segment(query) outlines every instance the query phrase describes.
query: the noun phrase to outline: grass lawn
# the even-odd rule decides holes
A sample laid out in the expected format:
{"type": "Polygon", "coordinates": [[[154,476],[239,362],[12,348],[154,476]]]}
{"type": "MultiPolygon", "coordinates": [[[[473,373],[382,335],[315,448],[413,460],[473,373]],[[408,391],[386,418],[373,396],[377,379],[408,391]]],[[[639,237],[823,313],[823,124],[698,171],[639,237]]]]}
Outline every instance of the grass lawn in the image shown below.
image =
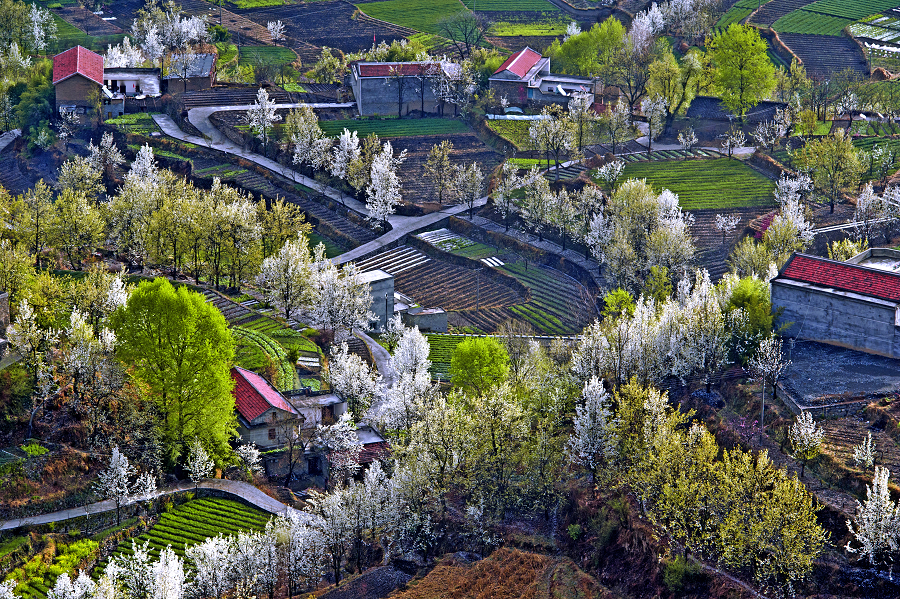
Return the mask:
{"type": "Polygon", "coordinates": [[[252,66],[261,63],[266,64],[279,65],[291,63],[295,61],[297,56],[291,49],[283,47],[265,46],[245,46],[241,48],[239,58],[239,64],[243,65],[248,64],[252,66]]]}
{"type": "MultiPolygon", "coordinates": [[[[465,10],[458,0],[429,0],[425,2],[420,2],[416,0],[387,0],[380,2],[368,3],[357,5],[360,10],[371,17],[414,29],[418,31],[440,35],[437,24],[442,18],[454,15],[465,10]]],[[[522,10],[520,7],[512,10],[522,10]]],[[[522,0],[525,2],[534,0],[522,0]]]]}
{"type": "Polygon", "coordinates": [[[515,23],[499,22],[492,25],[489,34],[497,36],[555,36],[564,35],[567,29],[568,23],[564,21],[557,21],[553,22],[515,23]]]}
{"type": "Polygon", "coordinates": [[[426,135],[446,135],[467,132],[468,128],[464,121],[453,119],[428,118],[424,119],[367,119],[359,120],[355,119],[320,121],[319,125],[327,135],[338,137],[345,128],[357,131],[360,138],[374,133],[380,137],[400,137],[426,135]]]}
{"type": "Polygon", "coordinates": [[[772,205],[774,200],[775,183],[739,160],[722,158],[711,160],[700,160],[641,162],[627,164],[622,178],[645,178],[657,191],[666,188],[679,195],[679,201],[682,209],[718,209],[772,205]]]}
{"type": "Polygon", "coordinates": [[[518,150],[529,149],[531,144],[528,132],[532,121],[514,120],[488,120],[487,125],[489,128],[507,141],[515,146],[518,150]]]}

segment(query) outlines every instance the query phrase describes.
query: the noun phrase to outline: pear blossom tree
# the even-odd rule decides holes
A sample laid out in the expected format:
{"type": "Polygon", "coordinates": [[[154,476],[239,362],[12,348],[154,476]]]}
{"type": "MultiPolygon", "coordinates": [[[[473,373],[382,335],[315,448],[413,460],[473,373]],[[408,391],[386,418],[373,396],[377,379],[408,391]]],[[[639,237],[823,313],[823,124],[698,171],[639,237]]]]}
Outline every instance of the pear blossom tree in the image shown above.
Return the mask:
{"type": "Polygon", "coordinates": [[[666,99],[659,95],[649,98],[645,98],[641,104],[641,109],[646,119],[648,127],[648,154],[652,152],[652,143],[662,132],[665,122],[668,103],[666,99]]]}
{"type": "Polygon", "coordinates": [[[804,411],[797,417],[796,422],[788,429],[792,452],[795,458],[801,460],[801,479],[803,478],[805,467],[808,461],[819,455],[824,437],[824,430],[818,426],[809,411],[804,411]]]}
{"type": "Polygon", "coordinates": [[[406,150],[395,156],[390,141],[384,143],[382,150],[374,159],[371,167],[370,182],[366,189],[367,193],[366,207],[369,212],[368,220],[376,222],[380,221],[384,230],[387,226],[387,219],[394,211],[395,207],[401,200],[401,181],[397,173],[397,169],[406,159],[406,150]]]}
{"type": "Polygon", "coordinates": [[[857,465],[858,465],[865,469],[872,468],[876,458],[876,445],[872,437],[871,431],[869,431],[866,438],[862,442],[861,444],[853,448],[853,458],[857,465]]]}
{"type": "Polygon", "coordinates": [[[17,581],[13,580],[8,580],[0,583],[0,599],[20,599],[20,597],[13,592],[18,583],[17,581]]]}
{"type": "Polygon", "coordinates": [[[397,346],[406,329],[404,325],[400,314],[398,312],[388,320],[384,330],[381,335],[381,342],[386,345],[389,353],[392,353],[397,346]]]}
{"type": "Polygon", "coordinates": [[[199,482],[204,479],[209,478],[214,473],[214,463],[198,438],[195,437],[190,445],[188,454],[185,465],[191,479],[195,484],[195,489],[199,487],[199,482]]]}
{"type": "Polygon", "coordinates": [[[306,164],[315,170],[325,167],[331,155],[333,141],[323,132],[318,123],[318,118],[313,109],[308,105],[304,105],[292,111],[287,120],[285,127],[289,136],[290,142],[293,146],[293,164],[306,164]]]}
{"type": "Polygon", "coordinates": [[[144,53],[140,47],[132,45],[129,37],[125,37],[120,44],[114,46],[109,44],[106,55],[104,58],[104,68],[133,68],[140,67],[144,60],[144,53]]]}
{"type": "Polygon", "coordinates": [[[864,503],[857,501],[856,514],[852,521],[848,519],[846,525],[860,547],[853,547],[849,542],[846,547],[847,551],[866,557],[872,565],[876,565],[883,559],[900,548],[900,506],[892,501],[888,483],[891,472],[886,467],[876,466],[872,485],[867,485],[867,497],[864,503]]]}
{"type": "Polygon", "coordinates": [[[690,151],[699,141],[692,127],[686,131],[679,132],[677,138],[679,143],[684,151],[690,151]]]}
{"type": "Polygon", "coordinates": [[[149,581],[149,599],[183,599],[185,595],[185,573],[182,559],[169,546],[160,552],[159,559],[151,565],[149,581]]]}
{"type": "Polygon", "coordinates": [[[765,386],[767,382],[773,387],[773,398],[775,394],[775,385],[792,361],[783,359],[782,344],[781,339],[772,334],[762,341],[749,363],[750,370],[762,380],[762,399],[760,423],[760,435],[763,434],[765,423],[765,386]]]}
{"type": "Polygon", "coordinates": [[[266,301],[280,312],[286,320],[290,320],[302,309],[315,300],[315,282],[313,276],[312,258],[306,234],[301,231],[295,239],[288,240],[278,252],[264,260],[257,278],[257,282],[263,290],[266,301]]]}
{"type": "Polygon", "coordinates": [[[715,220],[715,226],[717,230],[721,231],[722,235],[722,243],[724,246],[727,236],[729,235],[735,230],[740,220],[740,215],[733,215],[717,214],[715,220]]]}
{"type": "Polygon", "coordinates": [[[493,197],[493,203],[495,207],[500,213],[504,221],[505,230],[508,231],[509,227],[509,217],[516,212],[516,199],[513,194],[514,190],[522,186],[524,182],[518,175],[518,167],[509,161],[506,161],[501,168],[500,176],[493,197]]]}
{"type": "Polygon", "coordinates": [[[47,592],[47,599],[93,599],[97,588],[96,584],[85,571],[81,571],[74,581],[73,581],[68,573],[64,572],[58,577],[52,589],[47,592]]]}
{"type": "Polygon", "coordinates": [[[329,461],[329,477],[332,486],[341,486],[346,479],[354,475],[360,469],[359,458],[362,449],[362,445],[356,432],[356,427],[349,412],[344,412],[335,424],[325,425],[318,425],[316,431],[316,445],[326,448],[329,461]]]}
{"type": "Polygon", "coordinates": [[[745,146],[747,140],[745,135],[741,129],[733,128],[723,136],[722,146],[729,158],[732,158],[734,150],[745,146]]]}
{"type": "Polygon", "coordinates": [[[602,468],[608,467],[617,454],[615,427],[610,398],[600,379],[592,376],[584,385],[582,392],[583,404],[576,405],[576,412],[573,422],[573,431],[567,446],[570,459],[590,472],[592,484],[596,485],[598,473],[602,468]]]}
{"type": "Polygon", "coordinates": [[[329,493],[310,492],[311,497],[308,501],[309,511],[317,517],[314,525],[318,532],[322,548],[328,559],[330,568],[333,574],[336,586],[340,584],[341,576],[341,566],[345,557],[350,553],[352,547],[353,535],[352,523],[345,499],[345,494],[343,490],[329,493]]]}
{"type": "Polygon", "coordinates": [[[281,20],[267,22],[267,29],[276,47],[278,46],[278,42],[285,40],[285,27],[281,20]]]}
{"type": "Polygon", "coordinates": [[[119,586],[125,599],[143,599],[149,596],[151,587],[151,572],[152,560],[149,553],[149,540],[139,545],[136,540],[132,539],[131,552],[112,556],[104,573],[119,586]]]}
{"type": "Polygon", "coordinates": [[[103,497],[114,501],[116,508],[117,524],[120,524],[120,509],[122,504],[127,502],[132,490],[130,479],[135,473],[135,469],[131,466],[127,457],[119,451],[118,446],[113,448],[108,468],[100,472],[98,481],[95,485],[97,492],[103,497]]]}
{"type": "Polygon", "coordinates": [[[313,277],[316,288],[316,294],[314,302],[308,311],[314,325],[328,331],[335,340],[340,341],[355,328],[366,330],[376,318],[371,311],[371,294],[369,284],[363,281],[355,264],[349,263],[339,269],[324,257],[324,246],[317,246],[314,262],[317,266],[313,277]]]}
{"type": "Polygon", "coordinates": [[[257,446],[252,443],[239,445],[234,451],[243,466],[250,474],[257,474],[263,471],[262,461],[260,452],[257,446]]]}
{"type": "Polygon", "coordinates": [[[619,144],[624,142],[632,123],[632,118],[631,111],[628,104],[619,99],[616,104],[609,113],[605,121],[606,140],[610,145],[613,154],[616,154],[619,144]]]}
{"type": "Polygon", "coordinates": [[[600,167],[595,171],[595,176],[603,181],[607,184],[609,190],[612,191],[624,172],[625,162],[619,158],[615,160],[611,160],[600,167]]]}
{"type": "Polygon", "coordinates": [[[331,167],[331,172],[332,176],[342,179],[348,179],[350,166],[359,160],[361,155],[360,142],[356,129],[352,132],[345,128],[343,132],[340,136],[336,145],[332,148],[331,167]]]}
{"type": "Polygon", "coordinates": [[[260,88],[257,94],[256,102],[247,112],[245,116],[245,120],[258,137],[264,143],[264,151],[266,153],[269,133],[275,123],[281,121],[281,116],[277,114],[275,101],[269,99],[268,93],[264,88],[260,88]]]}
{"type": "Polygon", "coordinates": [[[348,409],[356,419],[360,419],[368,409],[377,392],[380,379],[377,371],[368,366],[358,355],[349,352],[348,345],[344,342],[332,347],[326,374],[326,378],[332,389],[348,402],[348,409]]]}
{"type": "Polygon", "coordinates": [[[222,599],[233,587],[233,580],[232,571],[235,566],[235,548],[233,538],[220,535],[209,537],[202,542],[185,549],[185,556],[193,570],[193,577],[191,581],[191,588],[195,596],[222,599]]]}
{"type": "Polygon", "coordinates": [[[475,202],[482,197],[484,186],[483,182],[484,176],[476,161],[467,167],[458,164],[455,170],[454,188],[460,200],[468,206],[470,219],[472,219],[473,215],[475,202]]]}
{"type": "Polygon", "coordinates": [[[56,38],[57,32],[57,27],[53,18],[53,14],[47,9],[40,7],[36,4],[31,4],[29,12],[29,18],[27,34],[28,42],[32,49],[42,53],[48,46],[51,41],[56,38]]]}

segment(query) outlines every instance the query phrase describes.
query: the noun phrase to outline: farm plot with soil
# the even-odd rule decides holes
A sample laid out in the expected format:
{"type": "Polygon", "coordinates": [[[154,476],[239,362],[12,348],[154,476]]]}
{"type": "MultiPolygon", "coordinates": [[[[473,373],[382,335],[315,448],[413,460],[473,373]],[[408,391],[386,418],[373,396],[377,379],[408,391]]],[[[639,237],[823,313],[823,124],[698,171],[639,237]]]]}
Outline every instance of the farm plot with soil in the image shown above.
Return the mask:
{"type": "Polygon", "coordinates": [[[477,162],[486,180],[495,167],[502,162],[503,156],[489,148],[472,131],[445,135],[430,135],[389,138],[396,152],[408,150],[407,160],[400,168],[400,176],[403,182],[403,196],[406,201],[415,204],[425,204],[435,197],[430,183],[425,176],[425,167],[431,147],[449,139],[455,146],[450,158],[453,164],[466,165],[477,162]]]}
{"type": "Polygon", "coordinates": [[[358,13],[355,6],[342,0],[325,0],[300,4],[236,11],[240,14],[264,27],[269,21],[281,20],[286,27],[287,45],[296,51],[305,65],[313,65],[318,58],[322,46],[336,48],[345,53],[356,52],[370,48],[374,39],[388,43],[413,35],[414,30],[379,22],[358,13]]]}
{"type": "Polygon", "coordinates": [[[900,448],[884,429],[867,420],[861,415],[834,419],[829,419],[822,422],[825,433],[823,449],[847,467],[852,469],[857,467],[853,459],[853,449],[864,441],[870,432],[876,447],[877,455],[876,464],[888,468],[891,472],[891,478],[895,481],[900,474],[900,448]]]}

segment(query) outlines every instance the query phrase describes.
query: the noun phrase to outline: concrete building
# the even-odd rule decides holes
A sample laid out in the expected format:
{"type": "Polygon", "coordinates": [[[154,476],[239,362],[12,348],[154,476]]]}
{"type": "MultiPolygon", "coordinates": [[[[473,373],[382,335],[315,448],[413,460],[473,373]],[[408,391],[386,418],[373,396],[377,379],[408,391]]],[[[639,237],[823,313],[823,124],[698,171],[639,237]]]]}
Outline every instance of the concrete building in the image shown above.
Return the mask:
{"type": "Polygon", "coordinates": [[[595,82],[588,78],[555,74],[550,72],[550,59],[527,47],[510,56],[494,73],[489,79],[489,85],[498,99],[504,97],[512,104],[525,105],[532,103],[540,104],[555,103],[567,103],[572,96],[586,93],[593,105],[595,98],[595,82]]]}
{"type": "Polygon", "coordinates": [[[208,89],[215,85],[216,79],[216,72],[215,68],[216,54],[210,53],[206,54],[173,55],[163,78],[165,91],[171,94],[183,93],[187,91],[194,91],[208,89]]]}
{"type": "Polygon", "coordinates": [[[774,310],[783,309],[776,326],[787,325],[784,334],[790,337],[824,342],[892,357],[900,357],[900,251],[875,249],[869,250],[847,262],[843,262],[802,254],[794,254],[771,282],[771,299],[774,310]]]}
{"type": "Polygon", "coordinates": [[[156,96],[160,95],[161,91],[160,69],[156,68],[104,68],[104,84],[113,94],[120,94],[125,97],[156,96]]]}
{"type": "Polygon", "coordinates": [[[442,112],[443,103],[433,91],[433,82],[441,68],[448,68],[437,62],[355,62],[350,65],[350,84],[361,116],[387,115],[407,115],[411,110],[434,114],[442,112]],[[401,75],[398,79],[395,74],[401,75]]]}
{"type": "Polygon", "coordinates": [[[335,393],[323,393],[319,394],[303,395],[290,397],[289,401],[298,413],[301,428],[314,428],[320,424],[330,424],[340,418],[347,410],[347,402],[335,393]]]}
{"type": "Polygon", "coordinates": [[[236,366],[231,369],[231,375],[235,385],[233,391],[238,423],[237,429],[243,443],[254,443],[261,449],[271,449],[282,445],[280,438],[286,422],[297,421],[299,413],[285,398],[260,375],[236,366]]]}
{"type": "MultiPolygon", "coordinates": [[[[58,112],[73,112],[77,114],[87,114],[93,110],[96,95],[101,93],[104,81],[103,57],[79,45],[53,57],[53,77],[52,81],[56,91],[56,107],[58,112]]],[[[106,105],[106,98],[102,101],[106,105]]]]}
{"type": "Polygon", "coordinates": [[[360,279],[370,285],[370,294],[372,299],[371,310],[378,319],[371,325],[377,330],[383,330],[389,318],[393,316],[394,310],[394,280],[393,276],[382,270],[375,270],[364,272],[359,275],[360,279]]]}

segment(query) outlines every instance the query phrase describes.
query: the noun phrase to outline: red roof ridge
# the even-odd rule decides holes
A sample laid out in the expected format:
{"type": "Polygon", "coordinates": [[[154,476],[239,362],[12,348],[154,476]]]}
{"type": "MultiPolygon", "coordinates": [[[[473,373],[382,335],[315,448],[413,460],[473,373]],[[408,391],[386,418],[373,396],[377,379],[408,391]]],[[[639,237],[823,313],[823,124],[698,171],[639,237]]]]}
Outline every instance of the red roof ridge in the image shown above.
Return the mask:
{"type": "Polygon", "coordinates": [[[254,372],[235,365],[232,369],[232,378],[236,379],[234,393],[237,409],[248,422],[258,417],[272,407],[296,414],[296,409],[272,386],[260,375],[254,372]],[[255,394],[256,398],[248,397],[237,379],[249,386],[255,394]]]}
{"type": "Polygon", "coordinates": [[[829,259],[823,257],[800,253],[795,253],[784,265],[776,278],[792,280],[858,294],[893,302],[900,302],[900,274],[872,267],[829,259]]]}
{"type": "Polygon", "coordinates": [[[55,85],[66,79],[78,74],[98,84],[103,86],[103,69],[104,61],[103,56],[79,45],[53,56],[53,76],[52,83],[55,85]]]}
{"type": "Polygon", "coordinates": [[[528,46],[510,56],[494,73],[495,76],[505,70],[509,70],[520,77],[524,77],[527,73],[543,56],[539,53],[528,46]],[[517,68],[516,64],[518,60],[529,52],[534,55],[530,64],[520,72],[515,68],[517,68]]]}

